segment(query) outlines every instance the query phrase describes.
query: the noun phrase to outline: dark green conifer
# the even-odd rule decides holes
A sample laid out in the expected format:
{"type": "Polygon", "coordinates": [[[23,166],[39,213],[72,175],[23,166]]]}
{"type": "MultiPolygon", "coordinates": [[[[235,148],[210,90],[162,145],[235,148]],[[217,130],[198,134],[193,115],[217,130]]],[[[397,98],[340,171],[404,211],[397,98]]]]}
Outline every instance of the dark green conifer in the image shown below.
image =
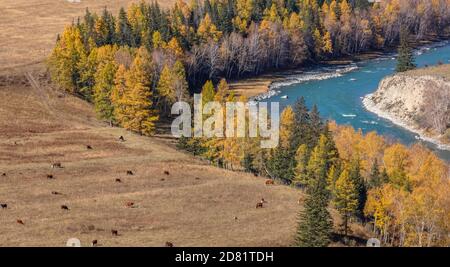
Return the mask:
{"type": "Polygon", "coordinates": [[[396,71],[399,72],[403,72],[414,69],[416,68],[415,61],[412,49],[409,43],[409,34],[407,29],[403,28],[400,33],[400,45],[398,49],[398,55],[396,71]]]}

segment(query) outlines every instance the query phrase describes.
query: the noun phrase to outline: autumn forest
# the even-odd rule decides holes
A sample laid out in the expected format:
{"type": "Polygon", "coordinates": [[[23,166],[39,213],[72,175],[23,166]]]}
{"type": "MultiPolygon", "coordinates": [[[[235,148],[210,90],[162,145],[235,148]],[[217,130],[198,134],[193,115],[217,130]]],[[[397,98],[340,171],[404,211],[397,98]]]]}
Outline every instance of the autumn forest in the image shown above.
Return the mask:
{"type": "MultiPolygon", "coordinates": [[[[364,52],[389,50],[398,47],[401,32],[407,31],[410,41],[432,40],[446,37],[446,30],[450,24],[450,0],[389,0],[373,3],[362,0],[202,0],[179,1],[169,10],[161,9],[157,2],[133,4],[116,15],[106,9],[98,15],[87,10],[85,15],[66,27],[59,37],[47,64],[53,81],[62,89],[92,103],[100,119],[143,135],[153,136],[159,125],[171,118],[171,106],[178,101],[192,102],[192,94],[202,92],[203,102],[214,101],[222,103],[233,101],[247,101],[246,97],[235,96],[227,81],[258,75],[275,70],[300,68],[335,59],[348,58],[364,52]]],[[[421,144],[408,147],[380,136],[373,132],[365,134],[350,127],[323,120],[316,106],[308,108],[303,98],[282,112],[280,120],[280,145],[273,149],[260,149],[259,138],[179,138],[177,147],[207,160],[213,165],[235,171],[252,173],[304,191],[308,195],[304,207],[300,212],[295,245],[313,247],[330,245],[333,234],[338,233],[346,245],[352,234],[350,224],[357,223],[364,225],[387,246],[449,246],[450,192],[449,166],[421,144]],[[343,222],[336,226],[330,214],[330,208],[337,210],[343,222]]]]}

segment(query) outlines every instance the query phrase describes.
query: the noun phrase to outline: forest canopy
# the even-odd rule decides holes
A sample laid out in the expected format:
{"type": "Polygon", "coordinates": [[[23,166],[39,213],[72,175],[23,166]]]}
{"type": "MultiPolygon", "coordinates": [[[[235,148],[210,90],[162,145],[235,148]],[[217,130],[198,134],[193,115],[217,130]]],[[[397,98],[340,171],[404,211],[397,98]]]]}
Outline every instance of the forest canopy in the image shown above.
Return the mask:
{"type": "MultiPolygon", "coordinates": [[[[134,49],[145,47],[151,55],[151,65],[153,66],[152,89],[156,86],[158,80],[165,67],[171,69],[178,60],[183,64],[191,93],[200,91],[201,86],[209,79],[216,83],[222,78],[229,79],[258,74],[272,69],[291,68],[327,59],[352,55],[366,51],[391,47],[399,43],[401,29],[406,29],[416,41],[445,34],[450,21],[450,0],[388,0],[373,4],[365,0],[258,0],[192,0],[188,3],[178,0],[171,9],[165,10],[159,7],[158,2],[133,4],[126,10],[122,8],[116,17],[106,9],[99,15],[86,10],[86,14],[70,25],[58,39],[58,44],[52,57],[54,77],[66,89],[88,97],[92,92],[94,81],[93,77],[96,70],[95,55],[90,56],[95,49],[104,46],[128,47],[129,57],[134,57],[134,49]],[[71,56],[69,64],[58,64],[58,57],[71,56]],[[81,82],[77,81],[79,77],[84,77],[81,82]]],[[[118,62],[116,57],[116,64],[122,64],[128,67],[126,61],[118,62]]],[[[121,49],[122,61],[125,50],[121,49]]]]}

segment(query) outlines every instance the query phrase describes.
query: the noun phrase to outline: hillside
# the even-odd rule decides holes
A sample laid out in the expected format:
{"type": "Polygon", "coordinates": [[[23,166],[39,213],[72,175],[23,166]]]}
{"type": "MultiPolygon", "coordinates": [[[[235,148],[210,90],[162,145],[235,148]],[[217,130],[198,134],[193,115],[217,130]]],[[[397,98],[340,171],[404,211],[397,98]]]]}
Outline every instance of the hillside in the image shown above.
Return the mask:
{"type": "Polygon", "coordinates": [[[296,216],[299,210],[298,199],[303,196],[299,191],[283,186],[266,187],[264,179],[214,168],[199,160],[176,150],[170,142],[157,137],[150,138],[137,136],[118,128],[110,128],[97,121],[89,105],[71,96],[59,94],[37,81],[40,89],[31,87],[25,78],[20,78],[13,84],[0,87],[0,128],[2,139],[0,143],[0,172],[6,174],[0,178],[0,203],[8,203],[8,208],[0,211],[0,245],[5,246],[62,246],[70,237],[79,237],[85,245],[96,238],[102,246],[163,246],[167,240],[178,246],[288,246],[292,244],[295,231],[296,216]],[[255,205],[262,197],[269,202],[265,208],[256,210],[255,205]],[[63,169],[51,169],[51,163],[62,162],[63,169]],[[111,229],[118,229],[119,237],[111,237],[111,229]],[[135,208],[126,208],[126,202],[135,202],[135,208]],[[70,211],[61,210],[60,205],[67,205],[70,211]],[[126,175],[126,170],[132,170],[135,176],[126,175]],[[119,136],[124,136],[126,141],[119,142],[119,136]],[[20,218],[26,225],[15,223],[20,218]],[[52,195],[53,190],[63,195],[52,195]],[[50,173],[55,179],[46,179],[50,173]],[[123,183],[114,182],[118,177],[123,183]],[[92,146],[92,150],[87,150],[87,145],[92,146]],[[169,176],[163,173],[169,170],[169,176]]]}
{"type": "Polygon", "coordinates": [[[425,139],[432,141],[439,144],[443,147],[447,147],[450,142],[450,134],[449,130],[450,124],[450,65],[443,65],[409,71],[404,73],[394,75],[386,78],[381,82],[377,91],[364,100],[365,106],[371,111],[381,116],[389,119],[419,134],[425,139]]]}
{"type": "MultiPolygon", "coordinates": [[[[113,12],[117,13],[120,7],[126,7],[131,3],[139,3],[141,0],[81,0],[80,3],[72,3],[66,0],[2,0],[0,7],[0,25],[2,25],[0,32],[0,45],[2,48],[0,51],[0,72],[10,71],[13,67],[36,67],[36,64],[42,63],[51,51],[55,43],[58,34],[63,30],[65,26],[78,18],[83,16],[87,7],[92,11],[99,12],[106,6],[113,12]]],[[[160,2],[161,7],[167,7],[173,4],[174,0],[165,0],[160,2]]]]}
{"type": "MultiPolygon", "coordinates": [[[[52,48],[57,34],[70,21],[83,14],[86,7],[98,12],[106,5],[114,12],[131,1],[84,0],[79,3],[50,0],[14,1],[6,0],[1,3],[0,32],[0,66],[0,152],[0,180],[0,202],[8,204],[8,208],[0,210],[0,246],[64,246],[68,238],[78,237],[85,246],[96,238],[101,246],[163,246],[168,240],[176,246],[288,246],[293,243],[300,192],[284,186],[265,187],[264,179],[214,168],[206,163],[175,149],[170,140],[156,137],[150,138],[137,136],[119,128],[110,128],[96,120],[92,107],[84,101],[58,92],[46,83],[47,78],[39,71],[45,68],[42,62],[52,48]],[[255,205],[263,196],[268,202],[265,209],[256,210],[255,205]],[[61,162],[64,169],[51,169],[51,163],[61,162]],[[119,236],[113,237],[110,229],[119,230],[119,236]],[[127,202],[135,202],[135,208],[126,208],[127,202]],[[27,78],[23,73],[38,69],[27,78]],[[126,170],[132,170],[135,175],[127,177],[126,170]],[[119,136],[125,136],[126,142],[119,142],[119,136]],[[69,211],[62,210],[61,205],[69,206],[69,211]],[[47,179],[47,175],[53,175],[55,179],[47,179]],[[22,220],[24,225],[18,224],[16,220],[22,220]],[[94,148],[88,151],[87,144],[94,148]],[[53,191],[62,195],[52,195],[53,191]]],[[[169,5],[173,1],[161,1],[161,5],[169,5]]]]}

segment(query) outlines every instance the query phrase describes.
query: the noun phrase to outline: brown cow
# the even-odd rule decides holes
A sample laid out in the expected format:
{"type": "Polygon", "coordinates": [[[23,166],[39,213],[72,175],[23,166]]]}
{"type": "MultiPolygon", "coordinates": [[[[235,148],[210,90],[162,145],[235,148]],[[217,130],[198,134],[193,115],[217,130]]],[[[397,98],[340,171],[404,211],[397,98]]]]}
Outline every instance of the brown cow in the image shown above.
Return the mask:
{"type": "Polygon", "coordinates": [[[127,175],[134,175],[133,171],[129,170],[127,171],[127,175]]]}
{"type": "Polygon", "coordinates": [[[119,141],[124,142],[125,140],[123,136],[120,136],[119,139],[119,141]]]}
{"type": "Polygon", "coordinates": [[[164,171],[164,174],[168,176],[169,175],[170,175],[169,171],[164,171]]]}
{"type": "Polygon", "coordinates": [[[63,205],[61,207],[62,210],[66,210],[68,211],[71,210],[67,207],[69,206],[63,205]]]}
{"type": "Polygon", "coordinates": [[[19,219],[19,220],[16,221],[18,224],[25,225],[24,221],[19,219]]]}
{"type": "Polygon", "coordinates": [[[8,175],[6,173],[2,173],[3,178],[4,177],[8,175]]]}
{"type": "Polygon", "coordinates": [[[98,244],[98,240],[93,240],[91,244],[93,246],[91,247],[96,247],[98,244]]]}
{"type": "Polygon", "coordinates": [[[166,242],[165,246],[168,247],[174,247],[174,244],[170,242],[166,242]]]}
{"type": "Polygon", "coordinates": [[[52,174],[48,174],[47,177],[47,179],[54,179],[54,176],[52,174]]]}
{"type": "Polygon", "coordinates": [[[90,145],[88,145],[85,147],[89,150],[92,150],[94,148],[90,145]]]}
{"type": "Polygon", "coordinates": [[[7,209],[8,207],[8,205],[6,204],[0,204],[1,208],[3,209],[7,209]]]}
{"type": "Polygon", "coordinates": [[[118,230],[113,230],[115,229],[111,230],[112,235],[114,236],[118,236],[119,235],[118,230]]]}
{"type": "Polygon", "coordinates": [[[52,195],[62,195],[62,193],[56,191],[52,191],[52,195]]]}
{"type": "Polygon", "coordinates": [[[118,183],[122,183],[122,180],[118,178],[114,180],[116,181],[114,182],[118,183]]]}
{"type": "Polygon", "coordinates": [[[266,180],[265,185],[266,183],[266,186],[274,185],[275,184],[273,180],[269,179],[270,180],[266,180]]]}
{"type": "Polygon", "coordinates": [[[256,204],[256,209],[261,208],[263,208],[263,203],[261,202],[256,204]]]}

